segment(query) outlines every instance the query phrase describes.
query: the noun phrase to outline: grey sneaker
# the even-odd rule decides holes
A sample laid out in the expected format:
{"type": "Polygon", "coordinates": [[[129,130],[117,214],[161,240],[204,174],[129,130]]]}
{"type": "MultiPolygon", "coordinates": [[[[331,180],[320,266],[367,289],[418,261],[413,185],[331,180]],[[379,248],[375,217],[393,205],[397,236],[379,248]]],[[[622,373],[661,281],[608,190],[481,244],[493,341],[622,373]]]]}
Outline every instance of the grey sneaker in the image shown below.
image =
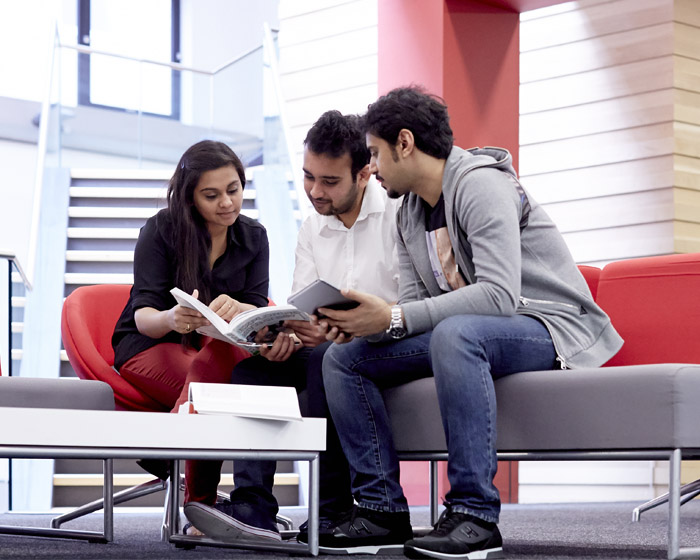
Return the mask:
{"type": "Polygon", "coordinates": [[[455,512],[448,508],[443,513],[432,531],[423,537],[412,539],[406,542],[404,546],[404,554],[410,558],[467,559],[467,560],[504,558],[502,547],[502,539],[496,524],[484,521],[467,514],[455,512]]]}
{"type": "Polygon", "coordinates": [[[185,515],[190,522],[207,536],[216,539],[228,541],[239,540],[269,540],[282,541],[274,518],[269,519],[247,503],[234,503],[227,501],[210,506],[196,502],[189,502],[183,507],[185,515]]]}

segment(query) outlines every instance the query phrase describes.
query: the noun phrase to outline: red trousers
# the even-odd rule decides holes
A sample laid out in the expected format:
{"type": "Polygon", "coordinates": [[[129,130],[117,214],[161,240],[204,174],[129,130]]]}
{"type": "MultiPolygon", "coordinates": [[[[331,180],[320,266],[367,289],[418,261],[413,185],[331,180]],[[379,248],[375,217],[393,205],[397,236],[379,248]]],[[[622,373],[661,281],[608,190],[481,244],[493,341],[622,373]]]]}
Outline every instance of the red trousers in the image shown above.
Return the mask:
{"type": "MultiPolygon", "coordinates": [[[[164,411],[178,412],[179,406],[187,401],[189,382],[230,383],[232,370],[238,362],[250,356],[248,352],[235,346],[219,340],[206,338],[204,345],[200,351],[174,343],[165,343],[159,344],[138,354],[123,364],[119,371],[122,377],[161,404],[164,411]]],[[[220,478],[222,461],[186,461],[185,474],[186,487],[185,502],[194,501],[210,504],[214,504],[216,500],[216,493],[220,478]]]]}

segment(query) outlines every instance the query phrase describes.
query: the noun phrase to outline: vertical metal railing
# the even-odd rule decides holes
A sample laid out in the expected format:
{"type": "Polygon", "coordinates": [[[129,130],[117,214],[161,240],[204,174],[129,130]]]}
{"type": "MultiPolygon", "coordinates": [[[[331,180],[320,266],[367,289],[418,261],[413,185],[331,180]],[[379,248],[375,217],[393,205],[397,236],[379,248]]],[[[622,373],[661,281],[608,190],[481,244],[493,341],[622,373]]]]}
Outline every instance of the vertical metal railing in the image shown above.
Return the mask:
{"type": "Polygon", "coordinates": [[[26,290],[31,292],[32,286],[20,263],[16,255],[12,252],[4,250],[0,250],[0,259],[5,259],[8,263],[8,292],[7,301],[8,317],[7,326],[8,330],[7,351],[8,356],[7,375],[12,377],[12,340],[13,336],[12,329],[12,305],[13,293],[12,289],[13,281],[13,266],[19,275],[26,290]]]}
{"type": "Polygon", "coordinates": [[[291,135],[289,121],[287,117],[285,103],[280,82],[280,76],[276,51],[273,38],[272,31],[269,25],[266,22],[263,27],[263,44],[266,52],[271,73],[273,91],[277,104],[277,109],[279,113],[279,119],[290,166],[294,184],[297,195],[298,205],[302,221],[310,214],[310,204],[303,188],[303,181],[301,177],[301,166],[295,165],[295,151],[291,141],[291,135]]]}
{"type": "MultiPolygon", "coordinates": [[[[13,373],[12,343],[13,333],[12,326],[13,320],[12,307],[13,292],[12,288],[13,282],[13,267],[19,275],[24,285],[26,291],[30,291],[32,287],[18,259],[14,253],[9,251],[0,250],[0,259],[6,260],[8,264],[8,272],[7,279],[8,285],[7,290],[8,294],[7,299],[7,327],[8,331],[7,348],[7,353],[8,357],[7,364],[7,376],[11,377],[13,373]]],[[[12,491],[12,461],[8,459],[7,508],[11,511],[13,506],[12,491]]]]}

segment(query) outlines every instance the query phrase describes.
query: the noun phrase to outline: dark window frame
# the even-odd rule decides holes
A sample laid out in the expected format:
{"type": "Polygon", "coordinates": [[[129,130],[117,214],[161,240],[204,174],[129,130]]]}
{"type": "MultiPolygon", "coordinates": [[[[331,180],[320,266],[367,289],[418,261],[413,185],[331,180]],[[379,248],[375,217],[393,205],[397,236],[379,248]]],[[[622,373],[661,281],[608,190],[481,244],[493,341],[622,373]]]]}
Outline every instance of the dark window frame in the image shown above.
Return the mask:
{"type": "MultiPolygon", "coordinates": [[[[91,55],[84,53],[78,53],[78,104],[87,106],[111,109],[116,111],[131,112],[131,110],[124,108],[94,103],[90,101],[90,79],[91,71],[90,64],[91,55]]],[[[78,44],[90,47],[91,0],[78,0],[78,44]]],[[[177,70],[171,69],[171,114],[166,114],[142,112],[144,114],[179,120],[181,113],[181,73],[177,70]]],[[[180,62],[180,0],[171,0],[171,62],[180,62]]]]}

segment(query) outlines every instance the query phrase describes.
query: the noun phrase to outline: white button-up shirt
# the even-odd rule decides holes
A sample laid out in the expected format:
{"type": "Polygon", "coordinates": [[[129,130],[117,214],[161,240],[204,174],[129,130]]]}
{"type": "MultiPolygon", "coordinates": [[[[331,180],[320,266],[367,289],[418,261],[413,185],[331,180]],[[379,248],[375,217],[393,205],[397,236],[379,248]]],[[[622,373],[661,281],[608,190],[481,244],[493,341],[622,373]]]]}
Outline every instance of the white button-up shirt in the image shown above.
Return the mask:
{"type": "Polygon", "coordinates": [[[390,303],[396,302],[398,298],[398,257],[395,240],[396,232],[395,221],[399,200],[389,199],[381,186],[372,177],[366,187],[360,212],[354,224],[348,229],[336,215],[326,216],[314,213],[305,220],[300,229],[295,255],[295,268],[292,289],[293,294],[319,278],[341,289],[353,289],[373,294],[390,303]]]}

